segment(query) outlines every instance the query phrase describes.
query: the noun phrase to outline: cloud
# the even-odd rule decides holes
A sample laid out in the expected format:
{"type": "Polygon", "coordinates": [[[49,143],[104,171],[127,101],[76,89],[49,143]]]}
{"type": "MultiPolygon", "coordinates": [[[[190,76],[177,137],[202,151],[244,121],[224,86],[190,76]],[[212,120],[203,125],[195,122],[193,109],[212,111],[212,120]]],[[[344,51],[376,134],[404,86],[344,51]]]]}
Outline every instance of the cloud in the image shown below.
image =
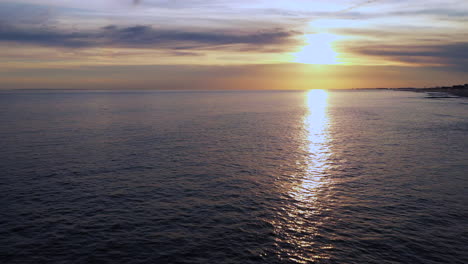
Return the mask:
{"type": "Polygon", "coordinates": [[[355,4],[354,5],[347,8],[341,10],[337,12],[337,14],[344,13],[346,13],[353,10],[369,4],[371,4],[380,0],[369,0],[367,1],[355,4]]]}
{"type": "Polygon", "coordinates": [[[209,45],[216,46],[242,44],[255,47],[263,47],[269,45],[281,45],[291,41],[291,38],[298,33],[296,32],[279,29],[275,29],[268,31],[262,31],[251,33],[221,32],[214,32],[210,31],[202,32],[198,32],[174,30],[157,30],[147,26],[136,26],[121,28],[114,26],[108,26],[104,28],[103,34],[104,38],[112,42],[132,46],[154,46],[152,45],[168,46],[177,48],[181,46],[186,47],[190,45],[201,47],[209,45]]]}
{"type": "Polygon", "coordinates": [[[417,16],[422,15],[435,16],[435,17],[448,19],[450,18],[467,17],[468,15],[468,10],[453,9],[449,9],[445,8],[446,9],[423,9],[419,10],[403,11],[395,11],[388,13],[388,15],[393,16],[417,16]]]}
{"type": "Polygon", "coordinates": [[[269,50],[287,50],[290,46],[298,41],[293,37],[301,33],[277,28],[266,31],[246,32],[220,31],[199,31],[156,29],[150,26],[139,25],[127,27],[120,27],[113,25],[106,26],[96,30],[68,32],[52,28],[21,28],[0,24],[0,42],[11,42],[34,45],[71,48],[102,47],[115,47],[177,50],[181,52],[184,50],[228,49],[226,50],[253,50],[266,52],[269,50]]]}
{"type": "Polygon", "coordinates": [[[460,69],[468,69],[468,42],[457,42],[455,43],[451,43],[435,45],[415,45],[409,44],[403,45],[361,45],[358,47],[348,47],[348,52],[375,57],[382,57],[388,60],[410,64],[429,65],[443,65],[460,69]]]}
{"type": "Polygon", "coordinates": [[[47,6],[30,4],[14,3],[7,3],[0,3],[0,21],[7,21],[14,24],[32,24],[36,25],[41,24],[54,24],[53,18],[54,14],[54,10],[47,6]]]}
{"type": "Polygon", "coordinates": [[[32,44],[50,46],[57,46],[74,48],[81,47],[90,46],[91,42],[90,41],[91,34],[79,33],[74,32],[70,33],[58,32],[56,31],[39,28],[34,29],[30,28],[26,29],[22,28],[17,28],[6,25],[0,24],[0,41],[5,42],[12,42],[28,44],[32,44]]]}

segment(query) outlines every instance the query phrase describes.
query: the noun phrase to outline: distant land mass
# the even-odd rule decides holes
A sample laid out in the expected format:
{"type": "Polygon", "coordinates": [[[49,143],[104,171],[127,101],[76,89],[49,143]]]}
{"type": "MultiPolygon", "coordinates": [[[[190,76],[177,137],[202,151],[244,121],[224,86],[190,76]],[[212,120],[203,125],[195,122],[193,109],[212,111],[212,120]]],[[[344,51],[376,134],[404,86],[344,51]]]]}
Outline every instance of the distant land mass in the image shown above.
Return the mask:
{"type": "Polygon", "coordinates": [[[462,84],[464,85],[442,86],[426,88],[391,88],[391,90],[404,91],[424,92],[429,93],[430,97],[433,98],[455,97],[468,97],[468,84],[462,84]]]}

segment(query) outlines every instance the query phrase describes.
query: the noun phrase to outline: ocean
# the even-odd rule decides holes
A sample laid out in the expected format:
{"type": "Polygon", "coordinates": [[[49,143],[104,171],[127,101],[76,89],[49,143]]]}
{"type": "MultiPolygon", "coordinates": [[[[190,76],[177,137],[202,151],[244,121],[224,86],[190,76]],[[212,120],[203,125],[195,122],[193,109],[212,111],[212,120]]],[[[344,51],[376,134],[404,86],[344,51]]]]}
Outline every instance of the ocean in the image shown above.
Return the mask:
{"type": "Polygon", "coordinates": [[[7,263],[299,263],[425,263],[468,263],[468,98],[427,98],[425,93],[383,90],[322,91],[93,91],[23,90],[0,92],[0,263],[7,263]]]}

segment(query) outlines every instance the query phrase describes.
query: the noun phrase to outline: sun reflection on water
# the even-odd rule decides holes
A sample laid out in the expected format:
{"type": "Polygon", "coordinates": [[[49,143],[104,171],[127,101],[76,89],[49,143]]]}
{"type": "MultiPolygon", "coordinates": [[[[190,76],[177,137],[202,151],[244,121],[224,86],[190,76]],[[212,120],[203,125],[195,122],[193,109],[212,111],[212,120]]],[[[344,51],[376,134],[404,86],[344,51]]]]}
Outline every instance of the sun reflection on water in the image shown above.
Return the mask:
{"type": "Polygon", "coordinates": [[[298,263],[306,263],[315,262],[321,259],[329,259],[328,251],[334,247],[330,244],[321,242],[317,238],[320,233],[320,228],[327,219],[327,205],[330,186],[328,160],[331,153],[330,144],[328,108],[328,93],[323,90],[312,90],[305,94],[305,107],[307,111],[303,119],[303,132],[301,136],[304,143],[301,152],[305,154],[297,161],[297,174],[293,176],[291,183],[286,191],[290,201],[284,210],[283,221],[277,227],[280,231],[281,241],[290,249],[281,251],[280,256],[298,263]]]}
{"type": "Polygon", "coordinates": [[[298,200],[305,201],[315,200],[318,189],[325,181],[326,179],[322,178],[326,175],[327,167],[327,158],[330,153],[328,141],[329,140],[328,129],[329,122],[327,113],[328,97],[328,93],[323,90],[310,90],[306,95],[306,105],[308,112],[304,118],[305,139],[306,143],[304,147],[309,154],[305,161],[305,174],[300,185],[296,186],[293,190],[294,195],[298,200]]]}

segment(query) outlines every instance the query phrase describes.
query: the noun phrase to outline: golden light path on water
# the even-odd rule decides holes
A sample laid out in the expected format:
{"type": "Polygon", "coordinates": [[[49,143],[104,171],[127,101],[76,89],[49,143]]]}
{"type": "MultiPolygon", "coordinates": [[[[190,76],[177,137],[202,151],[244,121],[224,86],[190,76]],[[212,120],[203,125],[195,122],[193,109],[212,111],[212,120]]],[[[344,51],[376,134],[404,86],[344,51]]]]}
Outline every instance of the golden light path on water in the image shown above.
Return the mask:
{"type": "Polygon", "coordinates": [[[327,112],[328,100],[328,93],[323,90],[310,90],[307,94],[305,99],[308,112],[304,118],[305,135],[307,144],[305,147],[309,154],[306,160],[306,175],[303,180],[301,185],[296,187],[296,198],[300,200],[308,201],[316,199],[316,192],[325,179],[323,179],[327,169],[327,159],[330,153],[329,144],[328,145],[329,135],[328,130],[329,120],[327,112]]]}
{"type": "Polygon", "coordinates": [[[290,248],[283,251],[281,255],[296,263],[310,263],[329,258],[324,252],[328,251],[333,246],[327,244],[319,243],[316,238],[324,219],[324,211],[329,210],[326,206],[328,197],[327,191],[331,181],[327,175],[329,169],[327,161],[331,153],[330,146],[328,107],[328,93],[323,90],[310,90],[305,95],[305,106],[307,111],[303,119],[303,132],[301,136],[304,143],[301,153],[305,153],[304,157],[300,158],[297,162],[298,173],[293,176],[293,182],[288,188],[287,192],[291,202],[285,209],[284,220],[277,228],[281,229],[282,241],[290,248]]]}

